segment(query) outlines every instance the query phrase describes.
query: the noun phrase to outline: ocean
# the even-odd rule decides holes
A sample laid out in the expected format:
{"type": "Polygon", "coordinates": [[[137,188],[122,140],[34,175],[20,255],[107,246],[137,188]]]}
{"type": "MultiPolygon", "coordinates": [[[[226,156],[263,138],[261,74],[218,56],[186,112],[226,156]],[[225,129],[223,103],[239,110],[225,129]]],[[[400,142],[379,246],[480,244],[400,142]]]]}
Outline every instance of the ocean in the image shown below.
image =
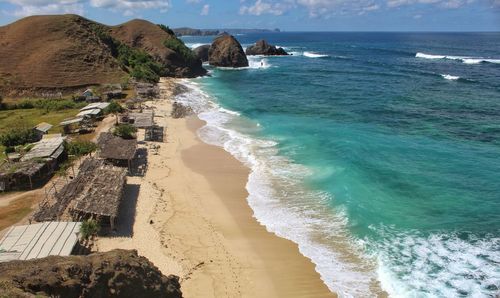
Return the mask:
{"type": "MultiPolygon", "coordinates": [[[[285,57],[249,57],[250,67],[237,70],[207,67],[211,76],[183,81],[188,91],[177,96],[177,100],[190,105],[207,124],[197,132],[203,141],[223,147],[252,170],[247,185],[248,200],[257,220],[278,235],[296,242],[302,254],[311,259],[327,286],[344,297],[372,297],[385,290],[392,297],[492,297],[500,293],[500,33],[286,33],[245,34],[236,36],[244,48],[262,38],[285,49],[294,55],[285,57]]],[[[189,47],[212,42],[212,37],[182,37],[189,47]]]]}

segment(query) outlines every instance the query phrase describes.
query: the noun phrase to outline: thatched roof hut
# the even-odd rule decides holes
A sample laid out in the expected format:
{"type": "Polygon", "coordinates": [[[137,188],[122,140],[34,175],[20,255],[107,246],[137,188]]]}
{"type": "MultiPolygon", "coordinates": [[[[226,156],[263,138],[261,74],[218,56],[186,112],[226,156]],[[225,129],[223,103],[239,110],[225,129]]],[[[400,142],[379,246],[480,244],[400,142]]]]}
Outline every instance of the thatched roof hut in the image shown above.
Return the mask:
{"type": "Polygon", "coordinates": [[[154,111],[152,110],[145,110],[141,113],[129,113],[128,115],[129,121],[131,120],[132,121],[132,125],[137,128],[149,128],[153,126],[154,124],[154,111]]]}
{"type": "Polygon", "coordinates": [[[119,213],[119,207],[121,203],[124,186],[126,182],[126,170],[122,168],[106,164],[104,160],[90,158],[84,161],[80,166],[78,175],[60,190],[54,194],[55,201],[50,206],[46,205],[41,207],[39,212],[34,215],[35,220],[40,221],[55,220],[61,217],[67,209],[74,219],[80,220],[83,219],[94,218],[106,223],[108,220],[112,228],[119,213]]]}
{"type": "Polygon", "coordinates": [[[101,133],[98,139],[98,144],[100,151],[100,157],[108,160],[125,161],[129,161],[133,159],[135,155],[137,147],[137,141],[134,139],[124,139],[120,137],[116,136],[108,132],[104,132],[106,133],[101,133]]]}
{"type": "Polygon", "coordinates": [[[75,183],[84,183],[84,185],[75,185],[74,188],[82,190],[75,197],[73,207],[71,207],[71,213],[79,217],[108,218],[112,226],[119,213],[119,209],[123,193],[124,186],[126,181],[126,171],[125,169],[105,164],[103,160],[89,159],[82,164],[78,177],[82,177],[75,183]]]}

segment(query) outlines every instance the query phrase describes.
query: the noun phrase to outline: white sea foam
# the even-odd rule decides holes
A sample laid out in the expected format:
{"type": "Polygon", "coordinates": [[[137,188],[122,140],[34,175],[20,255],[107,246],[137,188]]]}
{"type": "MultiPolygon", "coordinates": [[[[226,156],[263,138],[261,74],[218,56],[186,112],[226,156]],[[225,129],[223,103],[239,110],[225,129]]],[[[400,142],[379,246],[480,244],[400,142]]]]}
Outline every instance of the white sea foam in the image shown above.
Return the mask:
{"type": "Polygon", "coordinates": [[[458,76],[454,76],[447,74],[441,74],[441,75],[444,79],[453,81],[458,80],[461,78],[458,76]]]}
{"type": "Polygon", "coordinates": [[[305,51],[303,54],[303,56],[310,58],[324,58],[329,57],[329,55],[316,53],[314,52],[305,51]]]}
{"type": "Polygon", "coordinates": [[[281,237],[289,239],[297,243],[302,254],[311,259],[316,265],[316,269],[320,274],[322,279],[329,288],[344,297],[367,297],[371,295],[370,289],[375,279],[375,264],[360,257],[359,246],[355,244],[346,231],[347,218],[341,210],[334,214],[326,203],[331,199],[327,194],[303,189],[300,186],[305,177],[312,174],[311,170],[300,165],[292,163],[278,154],[277,142],[273,140],[255,138],[240,131],[260,130],[260,125],[242,117],[236,112],[221,107],[213,101],[211,97],[190,81],[185,79],[182,83],[191,90],[177,96],[176,100],[190,106],[207,124],[198,131],[200,138],[206,143],[222,147],[251,169],[247,184],[249,194],[248,201],[254,212],[256,219],[270,231],[281,237]],[[235,125],[240,125],[240,129],[233,129],[235,125]],[[241,127],[241,122],[245,122],[245,127],[241,127]],[[344,261],[358,259],[354,262],[344,261]]]}
{"type": "Polygon", "coordinates": [[[238,71],[252,69],[258,69],[263,70],[272,67],[272,64],[270,64],[268,59],[267,58],[263,58],[263,56],[248,56],[247,58],[250,66],[246,67],[235,68],[229,67],[218,67],[218,69],[223,70],[238,71]]]}
{"type": "Polygon", "coordinates": [[[465,64],[472,64],[489,63],[500,64],[500,59],[496,59],[477,57],[458,56],[440,55],[436,55],[421,53],[420,52],[415,55],[416,58],[431,59],[443,59],[454,60],[459,61],[465,64]]]}
{"type": "MultiPolygon", "coordinates": [[[[291,162],[278,154],[277,141],[253,137],[241,131],[260,131],[260,125],[242,117],[236,112],[221,107],[191,79],[182,82],[190,91],[177,95],[176,100],[190,106],[207,124],[197,132],[204,142],[222,147],[251,169],[247,184],[248,200],[257,220],[279,236],[293,241],[298,244],[301,253],[313,261],[325,284],[342,297],[372,297],[377,295],[371,291],[380,282],[383,289],[393,297],[456,297],[460,296],[481,297],[493,296],[500,285],[500,269],[494,265],[500,263],[500,238],[465,241],[454,235],[435,234],[425,236],[416,231],[403,232],[387,227],[369,227],[383,240],[355,239],[347,231],[348,219],[341,207],[333,213],[327,202],[333,199],[326,193],[305,189],[300,183],[315,171],[291,162]]],[[[327,172],[335,169],[320,169],[327,172]]]]}
{"type": "Polygon", "coordinates": [[[193,49],[194,49],[200,46],[206,45],[206,43],[187,43],[185,44],[188,48],[193,49]]]}
{"type": "Polygon", "coordinates": [[[433,234],[429,236],[423,236],[417,231],[413,231],[402,233],[389,228],[383,228],[375,229],[384,236],[385,241],[377,243],[375,247],[378,253],[378,275],[384,290],[388,292],[391,297],[493,297],[500,286],[500,270],[497,265],[500,261],[500,238],[473,239],[463,240],[456,235],[440,234],[433,234]]]}

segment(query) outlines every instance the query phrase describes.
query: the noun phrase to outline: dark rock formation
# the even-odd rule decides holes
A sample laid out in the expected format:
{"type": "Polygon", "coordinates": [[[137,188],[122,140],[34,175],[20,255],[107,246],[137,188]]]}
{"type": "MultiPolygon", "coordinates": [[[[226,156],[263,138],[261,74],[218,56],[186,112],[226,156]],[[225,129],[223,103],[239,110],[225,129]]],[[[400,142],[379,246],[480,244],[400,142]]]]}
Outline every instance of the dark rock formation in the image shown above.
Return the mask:
{"type": "Polygon", "coordinates": [[[176,102],[173,103],[173,108],[171,114],[172,118],[176,119],[181,118],[183,118],[192,114],[193,112],[191,108],[180,103],[176,102]]]}
{"type": "Polygon", "coordinates": [[[0,297],[50,297],[81,298],[90,297],[94,298],[103,297],[153,297],[182,298],[178,276],[165,276],[147,259],[139,256],[135,250],[114,250],[106,253],[97,253],[87,256],[77,256],[65,257],[53,256],[45,258],[26,261],[14,261],[0,264],[0,297]]]}
{"type": "Polygon", "coordinates": [[[209,59],[209,53],[210,45],[203,45],[193,49],[193,51],[197,58],[201,60],[203,62],[207,62],[209,59]]]}
{"type": "Polygon", "coordinates": [[[214,66],[223,67],[232,67],[236,68],[241,67],[247,67],[249,64],[246,56],[240,44],[233,36],[229,35],[221,35],[215,39],[211,46],[209,50],[209,61],[210,65],[214,66]]]}
{"type": "Polygon", "coordinates": [[[288,55],[288,53],[282,48],[276,48],[276,46],[268,44],[265,40],[260,40],[256,42],[256,44],[251,46],[246,49],[246,55],[288,55]]]}

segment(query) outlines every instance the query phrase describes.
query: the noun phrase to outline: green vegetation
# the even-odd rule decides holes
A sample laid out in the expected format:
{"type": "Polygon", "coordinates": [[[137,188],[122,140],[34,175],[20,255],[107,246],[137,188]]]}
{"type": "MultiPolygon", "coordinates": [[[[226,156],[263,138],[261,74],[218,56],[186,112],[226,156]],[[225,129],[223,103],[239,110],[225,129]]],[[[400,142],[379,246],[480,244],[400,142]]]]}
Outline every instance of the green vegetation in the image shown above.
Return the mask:
{"type": "Polygon", "coordinates": [[[35,109],[21,109],[0,111],[0,135],[11,129],[26,128],[26,127],[31,128],[42,122],[50,123],[55,126],[48,133],[57,133],[61,132],[60,128],[58,124],[65,119],[72,117],[79,113],[79,109],[72,109],[48,111],[34,108],[35,109]]]}
{"type": "Polygon", "coordinates": [[[136,129],[133,125],[127,124],[121,124],[116,126],[113,132],[113,134],[120,137],[124,139],[132,139],[136,137],[135,134],[137,131],[137,127],[136,129]]]}
{"type": "Polygon", "coordinates": [[[99,24],[92,24],[91,29],[102,42],[107,45],[111,51],[113,56],[118,60],[123,69],[130,73],[131,76],[140,81],[143,81],[155,83],[159,81],[159,79],[163,73],[163,69],[162,65],[154,60],[152,56],[141,50],[133,48],[115,39],[109,35],[109,30],[99,24]]]}
{"type": "Polygon", "coordinates": [[[18,103],[10,104],[6,104],[6,109],[39,109],[47,111],[45,112],[54,111],[58,111],[70,109],[74,109],[81,108],[87,104],[85,103],[78,103],[70,99],[40,99],[34,100],[30,99],[26,99],[18,103]]]}
{"type": "Polygon", "coordinates": [[[197,59],[192,50],[187,47],[182,40],[181,40],[174,36],[171,37],[163,42],[164,46],[174,51],[181,56],[182,56],[185,61],[189,63],[194,63],[197,59]]]}
{"type": "Polygon", "coordinates": [[[88,141],[77,141],[79,140],[65,143],[65,146],[67,151],[69,155],[72,155],[78,157],[83,156],[89,154],[93,152],[97,149],[97,145],[95,143],[88,141]]]}
{"type": "Polygon", "coordinates": [[[91,237],[92,236],[97,235],[100,229],[99,223],[96,220],[91,219],[84,221],[81,225],[80,229],[80,233],[83,239],[87,239],[91,237]]]}
{"type": "Polygon", "coordinates": [[[168,27],[170,26],[166,26],[162,24],[158,24],[159,27],[164,31],[169,34],[173,36],[175,36],[175,34],[173,30],[168,27]]]}
{"type": "Polygon", "coordinates": [[[111,113],[115,115],[116,120],[116,124],[118,124],[118,114],[123,112],[124,110],[124,108],[117,102],[113,100],[108,107],[105,108],[103,112],[106,114],[106,115],[111,113]]]}
{"type": "Polygon", "coordinates": [[[36,140],[36,134],[33,129],[27,128],[19,129],[13,128],[6,132],[7,133],[0,134],[0,144],[3,146],[8,148],[33,142],[36,140]]]}

